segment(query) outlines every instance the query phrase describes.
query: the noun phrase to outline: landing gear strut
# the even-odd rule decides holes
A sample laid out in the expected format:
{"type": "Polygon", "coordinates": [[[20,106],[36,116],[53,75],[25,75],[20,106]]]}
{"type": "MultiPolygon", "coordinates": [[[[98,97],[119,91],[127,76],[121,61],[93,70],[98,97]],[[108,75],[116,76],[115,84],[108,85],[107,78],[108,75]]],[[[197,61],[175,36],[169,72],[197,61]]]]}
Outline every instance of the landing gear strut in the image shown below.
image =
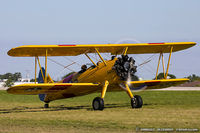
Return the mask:
{"type": "Polygon", "coordinates": [[[133,96],[133,95],[128,85],[129,84],[125,84],[125,88],[127,89],[125,89],[127,93],[131,99],[131,104],[132,108],[141,108],[143,104],[143,100],[142,100],[141,96],[137,95],[133,96]]]}
{"type": "Polygon", "coordinates": [[[107,88],[109,84],[110,83],[106,80],[105,82],[101,93],[101,97],[96,97],[93,101],[92,105],[94,110],[103,110],[104,108],[104,99],[107,89],[107,88]]]}

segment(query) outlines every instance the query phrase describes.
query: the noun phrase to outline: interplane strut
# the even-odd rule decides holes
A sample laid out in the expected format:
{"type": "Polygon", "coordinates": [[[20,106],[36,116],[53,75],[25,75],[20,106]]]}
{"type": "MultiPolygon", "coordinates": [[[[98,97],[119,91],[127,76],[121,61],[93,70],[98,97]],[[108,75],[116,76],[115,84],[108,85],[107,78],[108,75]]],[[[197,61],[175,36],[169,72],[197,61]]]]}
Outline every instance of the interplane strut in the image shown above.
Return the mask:
{"type": "Polygon", "coordinates": [[[171,45],[170,50],[168,61],[167,67],[166,69],[166,73],[165,74],[165,69],[164,65],[165,67],[164,61],[164,57],[162,52],[160,53],[158,61],[157,69],[156,74],[156,78],[155,78],[157,81],[158,72],[161,58],[162,56],[162,63],[163,69],[164,79],[167,79],[169,68],[171,57],[171,55],[173,51],[173,45],[172,47],[171,45]]]}

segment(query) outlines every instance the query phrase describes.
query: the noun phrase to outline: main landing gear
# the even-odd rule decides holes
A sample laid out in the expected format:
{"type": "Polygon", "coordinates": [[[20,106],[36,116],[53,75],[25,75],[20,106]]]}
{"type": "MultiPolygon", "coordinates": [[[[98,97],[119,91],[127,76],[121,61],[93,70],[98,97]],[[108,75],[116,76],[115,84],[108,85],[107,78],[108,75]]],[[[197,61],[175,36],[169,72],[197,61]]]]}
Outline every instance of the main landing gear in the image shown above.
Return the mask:
{"type": "Polygon", "coordinates": [[[93,101],[92,105],[94,110],[103,110],[104,108],[104,99],[100,97],[96,97],[93,101]]]}
{"type": "Polygon", "coordinates": [[[103,87],[101,95],[101,97],[96,97],[93,101],[92,105],[94,110],[103,110],[104,108],[104,99],[107,88],[109,84],[110,83],[106,80],[103,87]]]}
{"type": "Polygon", "coordinates": [[[135,94],[134,98],[131,98],[131,104],[132,108],[141,108],[143,104],[143,101],[141,97],[142,96],[136,95],[135,94]]]}
{"type": "Polygon", "coordinates": [[[127,93],[131,99],[131,104],[132,108],[141,108],[143,104],[143,100],[142,100],[141,96],[137,95],[133,96],[133,95],[128,85],[129,84],[125,84],[125,88],[127,89],[125,89],[127,93]]]}
{"type": "MultiPolygon", "coordinates": [[[[101,97],[98,97],[94,98],[93,102],[92,103],[93,109],[96,110],[103,110],[104,108],[104,99],[105,95],[109,82],[107,81],[105,81],[104,85],[102,90],[101,97]]],[[[142,100],[141,96],[137,95],[133,96],[132,92],[131,92],[129,87],[126,83],[125,86],[126,89],[125,89],[127,93],[131,99],[131,107],[134,108],[141,108],[143,104],[143,100],[142,100]]]]}

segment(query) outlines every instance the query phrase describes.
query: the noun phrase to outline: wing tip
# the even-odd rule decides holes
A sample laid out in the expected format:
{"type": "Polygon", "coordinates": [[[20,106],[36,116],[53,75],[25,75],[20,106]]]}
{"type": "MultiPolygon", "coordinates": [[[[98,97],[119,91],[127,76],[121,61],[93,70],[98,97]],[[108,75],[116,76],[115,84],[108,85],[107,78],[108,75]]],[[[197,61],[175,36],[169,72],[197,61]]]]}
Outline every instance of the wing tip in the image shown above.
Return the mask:
{"type": "Polygon", "coordinates": [[[15,56],[11,53],[14,53],[12,51],[16,48],[13,48],[11,49],[7,52],[7,55],[11,56],[15,56]]]}
{"type": "Polygon", "coordinates": [[[12,90],[12,87],[8,88],[6,91],[8,92],[6,93],[13,94],[14,94],[12,90]]]}

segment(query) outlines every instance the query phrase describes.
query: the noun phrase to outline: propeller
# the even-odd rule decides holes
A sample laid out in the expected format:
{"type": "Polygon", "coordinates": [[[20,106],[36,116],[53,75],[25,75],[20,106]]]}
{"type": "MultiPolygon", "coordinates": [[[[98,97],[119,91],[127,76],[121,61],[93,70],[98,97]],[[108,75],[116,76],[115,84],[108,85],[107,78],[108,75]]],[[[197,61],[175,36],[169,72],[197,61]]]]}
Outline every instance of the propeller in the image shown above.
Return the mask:
{"type": "MultiPolygon", "coordinates": [[[[132,81],[136,81],[139,80],[137,76],[135,74],[137,71],[137,66],[135,66],[135,60],[131,57],[130,57],[127,55],[121,55],[121,57],[118,57],[118,58],[115,63],[113,68],[116,72],[118,76],[119,76],[121,80],[128,82],[132,81]]],[[[128,84],[129,88],[133,91],[139,91],[143,90],[147,87],[146,85],[142,85],[137,87],[132,87],[132,86],[128,84]]],[[[119,85],[122,89],[126,90],[125,84],[123,83],[119,84],[119,85]]]]}

